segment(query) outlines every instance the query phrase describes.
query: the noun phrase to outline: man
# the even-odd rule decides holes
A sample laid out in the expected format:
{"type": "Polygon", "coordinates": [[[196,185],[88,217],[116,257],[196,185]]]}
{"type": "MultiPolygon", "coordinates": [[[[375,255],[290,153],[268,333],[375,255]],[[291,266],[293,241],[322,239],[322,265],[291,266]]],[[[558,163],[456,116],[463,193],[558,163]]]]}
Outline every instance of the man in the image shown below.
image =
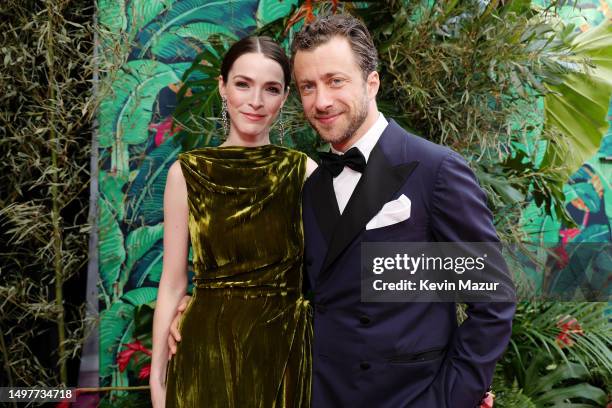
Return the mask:
{"type": "Polygon", "coordinates": [[[303,190],[303,214],[305,237],[306,284],[313,293],[314,317],[313,373],[313,407],[361,407],[472,408],[478,405],[491,383],[495,365],[510,340],[514,303],[468,303],[468,318],[457,328],[455,303],[361,302],[361,242],[498,242],[485,195],[465,161],[453,151],[410,134],[377,111],[376,96],[381,82],[376,71],[377,55],[369,33],[360,20],[347,16],[338,15],[320,18],[303,28],[292,44],[294,77],[307,119],[325,141],[330,142],[333,153],[346,156],[323,155],[322,165],[308,178],[303,190]],[[393,201],[398,215],[395,223],[377,221],[384,205],[393,201]]]}

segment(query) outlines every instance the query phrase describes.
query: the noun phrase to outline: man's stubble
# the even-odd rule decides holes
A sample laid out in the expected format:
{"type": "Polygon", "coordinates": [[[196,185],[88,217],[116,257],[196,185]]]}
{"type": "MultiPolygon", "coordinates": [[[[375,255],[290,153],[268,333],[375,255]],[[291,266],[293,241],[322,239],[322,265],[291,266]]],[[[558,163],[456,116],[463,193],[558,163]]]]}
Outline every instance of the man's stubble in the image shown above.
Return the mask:
{"type": "Polygon", "coordinates": [[[367,91],[365,88],[364,91],[363,98],[361,98],[361,104],[354,113],[349,116],[348,125],[345,130],[339,137],[335,137],[322,131],[317,126],[314,122],[314,119],[307,117],[307,119],[312,127],[316,130],[320,137],[326,142],[334,144],[343,144],[350,139],[366,120],[368,113],[368,106],[367,91]]]}

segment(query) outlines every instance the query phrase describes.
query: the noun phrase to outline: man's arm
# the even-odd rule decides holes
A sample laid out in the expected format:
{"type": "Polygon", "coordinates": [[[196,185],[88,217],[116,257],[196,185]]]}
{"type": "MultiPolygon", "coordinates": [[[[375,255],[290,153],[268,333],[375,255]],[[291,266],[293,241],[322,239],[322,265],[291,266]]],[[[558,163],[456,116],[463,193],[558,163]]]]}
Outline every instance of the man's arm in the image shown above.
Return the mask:
{"type": "MultiPolygon", "coordinates": [[[[443,389],[447,405],[457,408],[471,408],[475,407],[491,383],[497,361],[505,351],[511,335],[515,304],[511,302],[469,302],[467,306],[467,318],[457,330],[450,344],[444,364],[436,381],[443,389]]],[[[479,185],[475,176],[465,161],[459,154],[452,152],[442,161],[436,179],[432,202],[432,227],[435,240],[441,242],[499,242],[492,220],[492,215],[486,204],[486,195],[479,185]]],[[[506,266],[500,253],[493,255],[498,259],[506,266]]]]}

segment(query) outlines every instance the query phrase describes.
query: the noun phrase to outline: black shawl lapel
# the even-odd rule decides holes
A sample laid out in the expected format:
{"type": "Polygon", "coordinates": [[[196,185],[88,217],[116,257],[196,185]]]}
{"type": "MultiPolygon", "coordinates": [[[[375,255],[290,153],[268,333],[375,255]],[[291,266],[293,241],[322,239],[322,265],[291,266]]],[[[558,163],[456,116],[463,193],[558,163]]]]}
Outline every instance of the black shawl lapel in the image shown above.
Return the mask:
{"type": "MultiPolygon", "coordinates": [[[[420,162],[416,161],[393,166],[389,163],[382,150],[379,140],[370,155],[366,169],[349,200],[346,207],[339,220],[333,233],[326,257],[321,268],[319,276],[324,277],[328,268],[351,242],[364,228],[367,223],[382,207],[386,202],[390,201],[393,196],[405,182],[407,178],[420,162]]],[[[381,139],[386,135],[382,134],[381,139]]]]}
{"type": "Polygon", "coordinates": [[[319,227],[329,246],[329,244],[334,230],[340,218],[340,213],[335,194],[333,184],[333,177],[327,170],[320,168],[318,176],[314,179],[311,185],[311,195],[313,206],[313,210],[319,227]]]}

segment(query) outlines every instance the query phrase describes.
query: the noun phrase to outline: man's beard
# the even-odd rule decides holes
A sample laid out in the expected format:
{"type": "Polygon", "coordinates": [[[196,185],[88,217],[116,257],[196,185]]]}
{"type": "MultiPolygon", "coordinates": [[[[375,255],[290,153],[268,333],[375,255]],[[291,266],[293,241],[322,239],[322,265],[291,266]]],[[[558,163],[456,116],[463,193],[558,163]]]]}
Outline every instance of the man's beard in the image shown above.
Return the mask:
{"type": "Polygon", "coordinates": [[[317,126],[314,121],[309,119],[310,124],[313,126],[323,140],[330,143],[338,144],[343,143],[350,139],[366,120],[368,112],[368,102],[366,97],[362,99],[363,103],[357,109],[348,119],[348,125],[345,131],[338,137],[322,132],[317,126]]]}

